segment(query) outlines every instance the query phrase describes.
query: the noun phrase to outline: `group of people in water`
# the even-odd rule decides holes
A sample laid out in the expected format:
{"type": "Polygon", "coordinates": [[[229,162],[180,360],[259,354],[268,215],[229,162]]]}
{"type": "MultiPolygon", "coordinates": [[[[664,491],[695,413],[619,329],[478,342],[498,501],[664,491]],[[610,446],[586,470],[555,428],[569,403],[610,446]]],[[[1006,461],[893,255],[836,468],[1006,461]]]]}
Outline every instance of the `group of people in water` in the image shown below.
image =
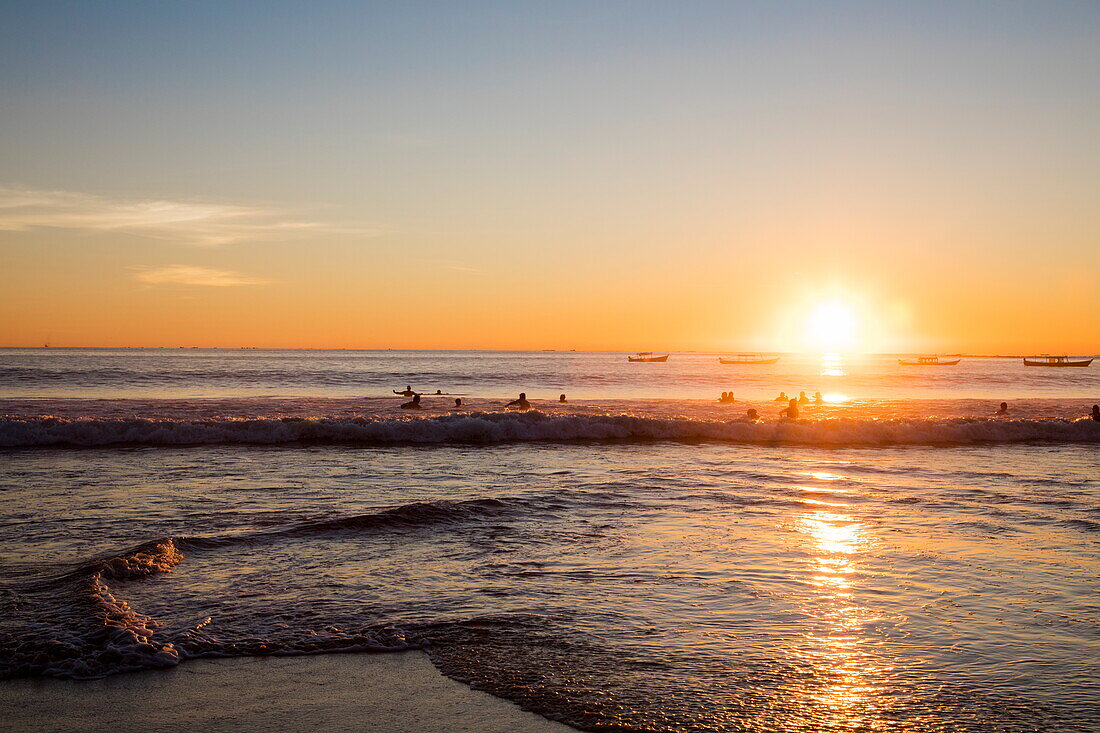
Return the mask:
{"type": "MultiPolygon", "coordinates": [[[[798,419],[801,405],[810,403],[810,398],[806,395],[805,391],[801,391],[798,398],[789,398],[785,392],[781,392],[779,396],[775,398],[775,401],[787,401],[787,406],[780,411],[780,417],[790,419],[798,419]]],[[[821,391],[816,391],[813,398],[813,403],[819,405],[824,404],[824,399],[821,391]]]]}
{"type": "MultiPolygon", "coordinates": [[[[807,396],[805,390],[799,393],[799,397],[792,400],[787,396],[786,392],[782,392],[773,400],[777,402],[786,402],[793,401],[802,404],[811,403],[811,398],[807,396]]],[[[722,392],[718,400],[721,403],[731,403],[736,402],[733,392],[722,392]]],[[[813,396],[812,401],[816,404],[824,404],[824,398],[821,392],[817,391],[813,396]]]]}
{"type": "MultiPolygon", "coordinates": [[[[785,392],[781,392],[775,399],[774,401],[781,402],[785,402],[803,404],[809,403],[812,400],[807,396],[805,391],[801,391],[798,398],[790,399],[785,392]]],[[[816,404],[824,404],[824,399],[822,393],[818,390],[814,395],[812,401],[816,404]]]]}
{"type": "MultiPolygon", "coordinates": [[[[798,419],[800,414],[800,406],[811,402],[805,391],[801,391],[798,398],[791,398],[783,391],[774,401],[788,403],[780,410],[779,417],[789,419],[798,419]]],[[[423,409],[421,402],[422,394],[414,391],[409,384],[403,391],[393,390],[395,395],[411,397],[411,400],[400,405],[401,409],[418,410],[423,409]]],[[[504,405],[505,409],[520,410],[529,410],[532,406],[525,393],[520,393],[517,399],[508,402],[504,405]]],[[[718,402],[728,404],[736,402],[732,392],[722,392],[718,402]]],[[[1100,422],[1100,405],[1094,404],[1088,416],[1093,421],[1100,422]]],[[[1008,415],[1008,402],[1001,402],[994,416],[1008,415]]],[[[746,418],[752,421],[759,420],[759,413],[754,407],[746,411],[746,418]]],[[[818,391],[813,394],[812,402],[818,405],[825,404],[822,392],[818,391]]],[[[464,406],[461,397],[455,397],[452,409],[462,409],[464,406]]],[[[566,394],[559,394],[558,403],[566,403],[566,394]]],[[[437,390],[433,396],[448,396],[440,390],[437,390]]]]}
{"type": "MultiPolygon", "coordinates": [[[[416,392],[407,384],[404,391],[393,390],[393,394],[412,398],[411,400],[400,405],[400,409],[419,410],[425,406],[421,404],[422,393],[416,392]]],[[[532,406],[525,393],[520,393],[518,398],[503,405],[506,409],[527,410],[532,406]]],[[[455,397],[452,409],[460,409],[464,407],[461,397],[455,397]]],[[[558,399],[558,403],[566,403],[566,396],[563,392],[558,399]]],[[[437,390],[433,396],[448,396],[440,390],[437,390]]]]}
{"type": "MultiPolygon", "coordinates": [[[[778,402],[786,402],[787,404],[779,413],[781,418],[794,419],[799,418],[800,405],[811,403],[811,398],[802,390],[797,398],[789,398],[785,392],[781,392],[779,396],[774,399],[778,402]]],[[[718,402],[728,404],[736,402],[733,392],[722,392],[718,402]]],[[[812,399],[813,404],[824,404],[824,399],[821,391],[816,391],[812,399]]],[[[754,409],[749,409],[746,414],[747,418],[754,421],[759,418],[758,411],[754,409]]]]}

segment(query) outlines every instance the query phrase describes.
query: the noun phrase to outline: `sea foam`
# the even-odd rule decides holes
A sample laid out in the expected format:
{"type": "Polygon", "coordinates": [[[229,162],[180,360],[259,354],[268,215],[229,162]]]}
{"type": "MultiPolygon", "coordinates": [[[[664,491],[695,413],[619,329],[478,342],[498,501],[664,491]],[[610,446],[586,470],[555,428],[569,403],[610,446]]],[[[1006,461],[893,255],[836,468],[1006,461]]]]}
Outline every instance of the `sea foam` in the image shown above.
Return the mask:
{"type": "Polygon", "coordinates": [[[554,415],[533,411],[525,413],[479,413],[416,418],[359,417],[351,418],[223,418],[203,419],[0,417],[0,447],[144,445],[277,444],[301,442],[372,445],[387,444],[497,444],[542,441],[714,441],[736,443],[827,445],[877,445],[999,443],[1037,441],[1100,443],[1100,422],[1084,419],[907,418],[893,419],[830,418],[813,420],[732,421],[642,417],[631,415],[554,415]]]}

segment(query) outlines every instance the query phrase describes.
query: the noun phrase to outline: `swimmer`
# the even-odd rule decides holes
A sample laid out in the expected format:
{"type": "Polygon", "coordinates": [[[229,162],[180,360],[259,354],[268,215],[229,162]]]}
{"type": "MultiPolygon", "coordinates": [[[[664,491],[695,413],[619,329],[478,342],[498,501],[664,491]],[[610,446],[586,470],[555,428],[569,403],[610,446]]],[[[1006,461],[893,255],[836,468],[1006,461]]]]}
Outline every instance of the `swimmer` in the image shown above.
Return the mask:
{"type": "Polygon", "coordinates": [[[507,408],[513,408],[523,410],[529,409],[531,406],[530,402],[526,398],[526,393],[520,393],[518,399],[511,401],[504,406],[507,408]]]}
{"type": "Polygon", "coordinates": [[[462,399],[460,398],[455,398],[454,408],[461,408],[462,406],[462,399]]]}
{"type": "Polygon", "coordinates": [[[723,392],[720,401],[724,403],[733,403],[736,401],[732,392],[723,392]]]}
{"type": "Polygon", "coordinates": [[[404,403],[399,406],[403,409],[413,409],[418,410],[423,408],[420,403],[421,395],[415,394],[410,402],[404,403]]]}
{"type": "Polygon", "coordinates": [[[995,414],[998,415],[1002,415],[1007,414],[1008,406],[1006,402],[1001,402],[999,408],[995,414]]]}
{"type": "Polygon", "coordinates": [[[814,397],[814,402],[817,404],[822,404],[824,401],[822,393],[820,391],[816,391],[814,397]]]}
{"type": "Polygon", "coordinates": [[[747,409],[746,418],[749,420],[755,422],[759,417],[757,410],[753,408],[747,409]]]}
{"type": "Polygon", "coordinates": [[[564,393],[559,395],[559,403],[565,403],[566,401],[566,396],[564,393]]]}
{"type": "Polygon", "coordinates": [[[774,401],[777,401],[784,402],[788,401],[788,398],[785,392],[781,392],[779,395],[774,401]]]}
{"type": "Polygon", "coordinates": [[[443,394],[440,389],[437,389],[436,393],[434,394],[439,395],[443,395],[443,394]]]}
{"type": "Polygon", "coordinates": [[[798,400],[799,403],[804,404],[808,403],[809,399],[806,394],[805,391],[801,391],[798,400]]]}
{"type": "Polygon", "coordinates": [[[780,412],[780,416],[791,419],[797,419],[799,416],[799,408],[797,399],[790,399],[789,402],[788,407],[784,409],[780,412]]]}
{"type": "Polygon", "coordinates": [[[408,397],[413,397],[416,393],[411,390],[411,386],[407,385],[404,391],[398,392],[400,391],[393,390],[393,394],[408,397]]]}
{"type": "Polygon", "coordinates": [[[1100,422],[1100,405],[1094,404],[1091,411],[1090,416],[1093,421],[1100,422]]]}

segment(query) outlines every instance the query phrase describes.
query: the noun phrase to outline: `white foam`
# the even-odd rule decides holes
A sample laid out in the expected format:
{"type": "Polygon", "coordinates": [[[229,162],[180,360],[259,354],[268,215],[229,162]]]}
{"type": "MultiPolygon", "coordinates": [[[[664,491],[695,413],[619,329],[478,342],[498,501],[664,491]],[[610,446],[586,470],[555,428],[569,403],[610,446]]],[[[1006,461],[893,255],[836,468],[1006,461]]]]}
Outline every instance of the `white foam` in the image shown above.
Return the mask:
{"type": "Polygon", "coordinates": [[[278,444],[296,442],[318,442],[368,444],[503,443],[541,441],[612,440],[701,440],[743,443],[834,445],[961,444],[983,442],[1100,442],[1100,423],[1087,419],[1002,419],[957,417],[885,419],[835,418],[812,420],[756,422],[641,417],[630,415],[552,415],[534,411],[526,413],[482,413],[416,418],[278,418],[181,420],[137,418],[98,419],[76,418],[7,417],[0,419],[0,446],[98,446],[113,445],[278,444]]]}

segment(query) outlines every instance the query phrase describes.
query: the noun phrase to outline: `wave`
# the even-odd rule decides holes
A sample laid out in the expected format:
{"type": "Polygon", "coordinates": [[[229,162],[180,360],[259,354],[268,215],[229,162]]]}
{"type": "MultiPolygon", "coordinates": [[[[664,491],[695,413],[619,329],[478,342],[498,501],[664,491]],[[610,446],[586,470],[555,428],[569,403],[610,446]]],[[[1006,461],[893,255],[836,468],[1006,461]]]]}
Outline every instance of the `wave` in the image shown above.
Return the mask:
{"type": "Polygon", "coordinates": [[[87,680],[121,672],[174,666],[189,658],[268,655],[303,655],[339,652],[390,652],[421,648],[424,642],[408,638],[404,630],[387,624],[369,624],[358,628],[314,627],[287,628],[282,636],[248,634],[245,638],[226,638],[208,630],[209,617],[188,628],[166,634],[161,621],[138,610],[119,598],[112,585],[142,581],[159,574],[172,573],[188,554],[288,537],[308,537],[381,531],[403,531],[491,519],[531,503],[530,499],[488,499],[418,502],[362,514],[299,523],[264,531],[209,537],[169,537],[150,541],[125,551],[86,563],[50,582],[25,590],[23,601],[45,595],[36,613],[26,615],[18,633],[0,633],[0,679],[24,676],[44,676],[87,680]]]}
{"type": "MultiPolygon", "coordinates": [[[[13,608],[0,608],[23,621],[14,634],[10,625],[0,625],[0,679],[41,676],[74,679],[94,679],[117,673],[176,666],[184,660],[207,657],[278,655],[303,655],[339,652],[390,652],[421,648],[421,643],[407,639],[403,630],[383,623],[347,630],[332,628],[291,630],[287,639],[259,637],[234,640],[219,639],[204,628],[212,621],[209,617],[186,629],[165,634],[162,621],[141,612],[119,597],[110,584],[141,581],[159,574],[172,572],[184,559],[184,551],[200,551],[249,540],[248,535],[210,540],[203,538],[165,538],[148,542],[125,552],[89,563],[47,583],[11,594],[3,600],[13,608]],[[26,602],[39,599],[35,612],[27,614],[26,602]]],[[[291,527],[285,534],[298,534],[416,522],[430,522],[432,513],[437,521],[475,511],[463,502],[439,502],[439,506],[415,504],[360,517],[291,527]]]]}
{"type": "Polygon", "coordinates": [[[501,515],[509,510],[509,503],[499,499],[476,499],[478,500],[455,501],[442,500],[429,502],[417,502],[374,513],[298,524],[290,528],[277,531],[278,535],[300,536],[384,529],[411,529],[451,523],[472,519],[488,518],[501,515]]]}
{"type": "Polygon", "coordinates": [[[52,580],[19,589],[11,598],[0,597],[0,613],[21,617],[21,625],[13,627],[0,623],[0,679],[24,676],[43,676],[88,680],[121,672],[174,666],[189,658],[265,655],[302,655],[338,652],[394,652],[423,647],[421,641],[408,638],[404,630],[381,622],[354,628],[321,627],[286,628],[281,636],[248,633],[243,639],[217,634],[209,630],[210,617],[190,627],[166,633],[160,620],[138,610],[119,597],[114,585],[138,582],[173,571],[190,555],[242,544],[253,544],[289,538],[311,539],[335,535],[411,531],[479,522],[496,518],[511,511],[545,507],[537,499],[517,498],[458,500],[442,500],[382,508],[375,512],[302,522],[264,530],[205,537],[167,537],[149,541],[125,551],[87,562],[52,580]],[[3,605],[17,597],[21,599],[9,610],[3,605]],[[25,603],[37,605],[35,612],[27,613],[25,603]]]}
{"type": "Polygon", "coordinates": [[[755,422],[655,418],[630,415],[552,415],[534,411],[523,413],[478,413],[420,418],[219,418],[198,420],[123,418],[0,417],[0,447],[145,445],[156,446],[231,444],[339,443],[367,445],[390,444],[494,444],[541,441],[715,441],[737,443],[832,445],[876,445],[1002,443],[1037,441],[1100,443],[1100,422],[1084,419],[1009,419],[973,418],[835,419],[755,422]]]}
{"type": "Polygon", "coordinates": [[[180,663],[180,651],[170,642],[157,640],[156,633],[161,623],[135,609],[115,595],[108,582],[141,580],[160,573],[169,573],[184,557],[171,538],[146,543],[123,553],[87,564],[60,578],[56,582],[26,595],[32,597],[62,587],[63,604],[48,603],[26,618],[26,625],[17,633],[0,633],[0,678],[34,675],[87,679],[117,672],[172,666],[180,663]]]}

